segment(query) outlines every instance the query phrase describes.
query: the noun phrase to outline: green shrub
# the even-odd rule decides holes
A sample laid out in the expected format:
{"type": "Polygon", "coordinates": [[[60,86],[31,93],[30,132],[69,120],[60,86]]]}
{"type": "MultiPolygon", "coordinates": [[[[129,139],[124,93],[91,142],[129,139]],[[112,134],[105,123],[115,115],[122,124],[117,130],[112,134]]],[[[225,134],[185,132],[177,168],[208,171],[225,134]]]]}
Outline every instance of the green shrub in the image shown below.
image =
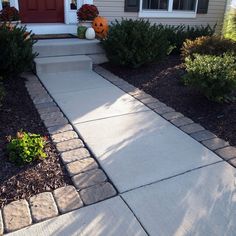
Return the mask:
{"type": "Polygon", "coordinates": [[[225,37],[230,39],[236,41],[236,9],[231,9],[228,13],[226,17],[224,28],[224,35],[225,37]]]}
{"type": "Polygon", "coordinates": [[[8,144],[7,148],[9,155],[9,159],[17,165],[21,165],[30,163],[37,159],[47,158],[46,152],[45,154],[44,149],[46,143],[45,139],[39,135],[23,132],[18,132],[16,138],[10,139],[10,143],[8,144]]]}
{"type": "Polygon", "coordinates": [[[135,68],[139,67],[144,64],[150,63],[158,60],[170,53],[171,49],[170,44],[167,39],[165,34],[161,28],[155,25],[151,25],[148,21],[140,20],[123,20],[120,22],[117,21],[111,25],[106,39],[102,40],[102,44],[106,52],[107,57],[112,63],[116,64],[135,68]]]}
{"type": "Polygon", "coordinates": [[[183,79],[185,84],[196,88],[206,96],[210,100],[221,102],[233,99],[231,96],[233,91],[236,89],[236,60],[234,56],[230,54],[225,54],[221,56],[203,55],[195,54],[193,60],[189,57],[186,58],[185,63],[186,68],[187,72],[183,79]]]}
{"type": "Polygon", "coordinates": [[[4,77],[8,77],[13,75],[17,75],[32,67],[34,58],[36,57],[36,53],[33,53],[33,46],[36,41],[32,38],[33,34],[27,32],[25,27],[20,27],[16,26],[12,27],[8,25],[4,24],[0,28],[0,75],[4,77]]]}
{"type": "Polygon", "coordinates": [[[206,36],[204,37],[200,37],[194,40],[186,40],[183,45],[181,49],[181,54],[183,58],[189,57],[190,56],[192,58],[194,54],[209,55],[214,55],[221,56],[222,54],[227,52],[236,53],[236,44],[234,41],[217,36],[206,36]]]}
{"type": "Polygon", "coordinates": [[[165,31],[166,35],[167,33],[167,38],[171,45],[175,47],[176,48],[172,51],[175,53],[179,53],[181,48],[183,44],[187,39],[191,39],[192,40],[202,36],[210,36],[214,34],[215,32],[216,25],[213,27],[209,26],[211,25],[203,26],[193,26],[179,25],[180,26],[161,25],[157,26],[161,28],[165,31]]]}

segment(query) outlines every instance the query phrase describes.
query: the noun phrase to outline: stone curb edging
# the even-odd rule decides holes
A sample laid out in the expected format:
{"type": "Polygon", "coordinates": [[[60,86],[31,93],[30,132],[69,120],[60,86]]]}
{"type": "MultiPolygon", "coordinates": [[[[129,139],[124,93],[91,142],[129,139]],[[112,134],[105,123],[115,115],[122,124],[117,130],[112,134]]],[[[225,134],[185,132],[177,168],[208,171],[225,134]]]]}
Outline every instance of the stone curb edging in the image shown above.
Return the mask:
{"type": "Polygon", "coordinates": [[[148,94],[134,86],[130,84],[121,78],[115,75],[111,72],[98,65],[97,65],[92,69],[101,76],[122,90],[141,102],[162,117],[184,132],[189,135],[194,139],[205,146],[212,151],[221,158],[236,168],[236,146],[230,146],[230,144],[224,140],[219,138],[213,133],[207,130],[202,126],[189,118],[171,108],[157,99],[148,94]]]}
{"type": "Polygon", "coordinates": [[[52,192],[45,192],[32,196],[28,201],[24,199],[12,202],[0,209],[0,235],[18,230],[31,225],[31,224],[40,222],[77,209],[87,205],[90,205],[115,196],[118,193],[104,172],[98,164],[94,157],[90,153],[69,122],[37,77],[31,73],[25,73],[21,76],[27,79],[25,85],[32,100],[40,116],[50,135],[50,137],[56,148],[59,154],[60,158],[73,182],[74,186],[70,185],[56,189],[52,192]]]}

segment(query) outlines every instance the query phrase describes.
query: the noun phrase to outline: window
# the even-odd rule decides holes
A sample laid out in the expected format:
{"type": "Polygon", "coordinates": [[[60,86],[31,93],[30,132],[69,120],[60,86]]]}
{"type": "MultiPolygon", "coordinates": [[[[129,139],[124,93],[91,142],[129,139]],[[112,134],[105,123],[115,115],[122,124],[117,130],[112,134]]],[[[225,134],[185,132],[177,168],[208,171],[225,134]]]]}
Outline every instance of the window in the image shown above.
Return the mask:
{"type": "Polygon", "coordinates": [[[70,7],[71,10],[77,10],[77,1],[75,0],[71,0],[70,7]]]}
{"type": "Polygon", "coordinates": [[[174,0],[173,3],[173,10],[180,10],[191,11],[195,11],[196,4],[196,0],[174,0]]]}
{"type": "Polygon", "coordinates": [[[197,11],[196,12],[197,6],[197,4],[199,0],[139,0],[141,1],[140,5],[140,9],[139,16],[142,17],[170,17],[174,18],[178,17],[183,18],[192,18],[196,17],[197,11]]]}
{"type": "Polygon", "coordinates": [[[168,0],[144,0],[143,3],[143,9],[149,9],[164,10],[168,10],[168,0]]]}

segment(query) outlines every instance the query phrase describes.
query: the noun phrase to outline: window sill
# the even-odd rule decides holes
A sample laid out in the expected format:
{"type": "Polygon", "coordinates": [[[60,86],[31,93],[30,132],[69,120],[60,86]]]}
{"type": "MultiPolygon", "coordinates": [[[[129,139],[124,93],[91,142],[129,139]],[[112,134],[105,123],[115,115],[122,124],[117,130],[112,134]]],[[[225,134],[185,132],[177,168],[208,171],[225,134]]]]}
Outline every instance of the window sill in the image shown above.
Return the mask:
{"type": "Polygon", "coordinates": [[[139,13],[139,17],[142,18],[175,18],[196,18],[196,12],[188,11],[175,11],[171,12],[165,11],[155,11],[145,10],[141,10],[139,13]]]}

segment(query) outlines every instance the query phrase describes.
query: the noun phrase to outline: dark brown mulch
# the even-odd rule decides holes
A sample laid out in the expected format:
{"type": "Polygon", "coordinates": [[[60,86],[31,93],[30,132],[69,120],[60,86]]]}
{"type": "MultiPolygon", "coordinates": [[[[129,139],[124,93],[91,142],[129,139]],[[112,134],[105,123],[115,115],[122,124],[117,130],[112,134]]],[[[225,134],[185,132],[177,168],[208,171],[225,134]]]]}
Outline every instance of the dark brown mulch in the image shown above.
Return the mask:
{"type": "Polygon", "coordinates": [[[164,61],[140,68],[136,69],[131,69],[112,65],[108,63],[101,65],[105,68],[124,79],[128,82],[150,94],[171,107],[200,124],[220,137],[230,142],[231,145],[236,145],[236,102],[228,104],[219,104],[209,101],[202,95],[195,90],[184,86],[180,81],[180,79],[185,72],[179,56],[170,56],[164,60],[164,61]]]}
{"type": "Polygon", "coordinates": [[[61,164],[57,153],[53,144],[49,138],[45,150],[47,154],[48,158],[43,161],[38,161],[32,164],[22,167],[18,167],[8,161],[8,157],[6,151],[6,145],[7,143],[6,136],[10,135],[15,136],[17,131],[21,129],[28,132],[37,133],[43,136],[49,136],[46,129],[41,120],[24,85],[24,79],[20,78],[16,78],[3,81],[6,91],[6,96],[0,109],[0,208],[11,201],[26,198],[41,192],[50,191],[62,186],[72,183],[69,177],[68,177],[64,168],[61,164]]]}

